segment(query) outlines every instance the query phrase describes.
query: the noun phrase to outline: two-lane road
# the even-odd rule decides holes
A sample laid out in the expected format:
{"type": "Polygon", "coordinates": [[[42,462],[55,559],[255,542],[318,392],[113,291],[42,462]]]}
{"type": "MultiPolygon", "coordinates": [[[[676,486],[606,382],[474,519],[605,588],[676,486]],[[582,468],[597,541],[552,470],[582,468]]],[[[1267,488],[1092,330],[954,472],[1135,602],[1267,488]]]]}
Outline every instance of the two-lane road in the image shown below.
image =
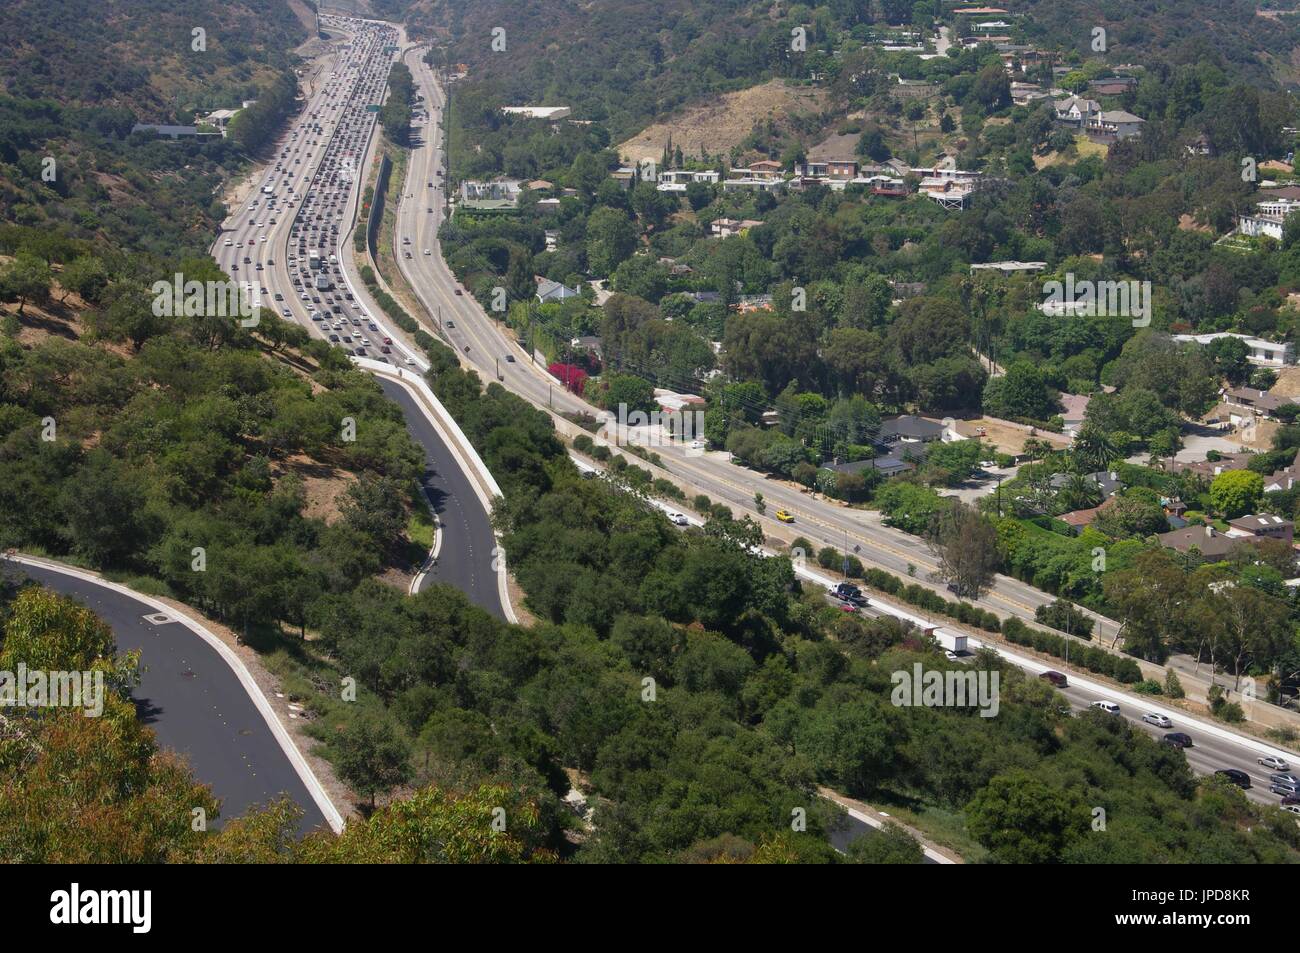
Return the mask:
{"type": "Polygon", "coordinates": [[[101,582],[38,565],[11,561],[9,565],[50,589],[81,601],[111,625],[119,652],[139,650],[144,673],[133,695],[141,720],[155,732],[159,744],[186,759],[196,778],[208,785],[221,803],[221,819],[208,819],[212,827],[286,794],[305,812],[297,828],[302,834],[326,822],[319,787],[314,798],[244,685],[215,649],[181,621],[151,621],[158,608],[101,582]]]}

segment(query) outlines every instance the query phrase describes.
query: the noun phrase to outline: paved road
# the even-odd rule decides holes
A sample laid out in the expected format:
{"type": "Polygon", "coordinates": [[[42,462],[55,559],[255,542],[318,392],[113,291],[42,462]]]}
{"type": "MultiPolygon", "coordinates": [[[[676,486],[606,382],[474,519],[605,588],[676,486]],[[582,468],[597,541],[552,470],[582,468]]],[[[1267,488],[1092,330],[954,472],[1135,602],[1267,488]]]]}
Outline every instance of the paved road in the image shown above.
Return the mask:
{"type": "Polygon", "coordinates": [[[496,574],[492,566],[495,541],[491,524],[471,482],[408,391],[393,381],[380,379],[384,392],[401,408],[409,430],[425,451],[426,471],[422,480],[426,495],[437,515],[441,537],[437,560],[421,579],[420,590],[436,583],[451,585],[466,594],[472,602],[504,620],[496,574]]]}
{"type": "MultiPolygon", "coordinates": [[[[436,235],[443,218],[443,107],[446,99],[432,69],[421,60],[422,48],[414,48],[403,56],[429,109],[428,121],[418,128],[422,146],[411,153],[403,199],[398,210],[394,247],[414,249],[411,259],[400,258],[397,265],[423,305],[425,325],[440,334],[484,380],[496,379],[535,405],[558,412],[598,413],[596,408],[562,388],[461,286],[444,262],[436,235]]],[[[799,533],[818,545],[852,550],[866,563],[906,576],[910,565],[921,583],[938,568],[935,560],[917,538],[883,525],[877,514],[846,508],[732,463],[725,452],[693,453],[682,443],[674,442],[653,448],[663,458],[668,473],[734,510],[757,520],[768,534],[784,539],[799,533]],[[781,525],[772,516],[780,508],[796,516],[793,526],[781,525]],[[764,495],[767,515],[759,515],[754,506],[755,491],[764,495]]],[[[1011,577],[998,576],[993,588],[979,604],[1001,614],[1032,620],[1035,608],[1055,598],[1011,577]]],[[[1098,637],[1114,636],[1115,625],[1107,620],[1098,621],[1098,637]]]]}
{"type": "MultiPolygon", "coordinates": [[[[233,213],[212,252],[224,269],[252,269],[261,280],[275,312],[356,355],[421,372],[428,366],[423,356],[369,298],[352,261],[351,227],[359,214],[359,185],[373,155],[377,118],[365,107],[381,102],[393,55],[385,50],[402,43],[401,30],[385,23],[339,20],[337,26],[348,31],[333,56],[332,68],[296,123],[275,147],[276,161],[259,184],[272,190],[279,213],[264,207],[270,199],[260,189],[253,194],[258,204],[233,213]],[[309,260],[312,250],[325,260],[314,270],[309,260]],[[315,288],[319,276],[327,277],[332,288],[315,288]]],[[[404,388],[381,378],[381,386],[402,410],[412,436],[424,449],[428,469],[424,483],[442,528],[437,562],[420,581],[421,588],[437,581],[458,587],[477,605],[504,619],[500,591],[491,564],[495,542],[488,513],[453,455],[404,388]]]]}
{"type": "MultiPolygon", "coordinates": [[[[196,778],[209,785],[221,802],[221,818],[234,818],[287,793],[304,811],[298,830],[301,834],[325,824],[325,818],[236,675],[209,644],[179,621],[156,625],[143,617],[157,612],[152,606],[102,585],[42,567],[10,563],[31,578],[57,592],[79,599],[111,625],[119,651],[140,650],[144,672],[133,697],[142,721],[155,732],[159,744],[187,759],[196,778]]],[[[213,828],[219,827],[222,819],[210,820],[213,828]]]]}

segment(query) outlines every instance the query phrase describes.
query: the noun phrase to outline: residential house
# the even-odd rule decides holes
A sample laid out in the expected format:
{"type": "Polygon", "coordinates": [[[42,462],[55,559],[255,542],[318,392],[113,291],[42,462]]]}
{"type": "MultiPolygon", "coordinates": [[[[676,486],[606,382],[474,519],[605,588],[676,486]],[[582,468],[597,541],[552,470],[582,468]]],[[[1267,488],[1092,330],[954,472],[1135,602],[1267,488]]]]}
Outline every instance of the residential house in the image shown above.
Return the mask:
{"type": "Polygon", "coordinates": [[[488,181],[466,180],[461,183],[460,196],[463,203],[505,202],[512,207],[516,206],[521,192],[521,183],[516,180],[497,179],[488,181]]]}
{"type": "Polygon", "coordinates": [[[1250,363],[1267,367],[1281,367],[1295,364],[1296,360],[1294,344],[1290,342],[1274,342],[1248,335],[1230,332],[1216,332],[1196,335],[1190,334],[1173,335],[1173,340],[1184,343],[1191,342],[1204,346],[1221,337],[1232,337],[1240,339],[1246,344],[1248,351],[1247,358],[1250,363]]]}
{"type": "Polygon", "coordinates": [[[1048,263],[1039,261],[1027,262],[1009,260],[1005,261],[974,264],[970,265],[970,272],[985,270],[998,272],[1004,275],[1021,274],[1035,274],[1044,271],[1048,263]]]}
{"type": "Polygon", "coordinates": [[[501,113],[532,119],[557,120],[569,117],[573,111],[570,107],[562,106],[517,106],[513,107],[501,107],[501,113]]]}
{"type": "MultiPolygon", "coordinates": [[[[1097,471],[1085,476],[1098,487],[1104,501],[1109,499],[1122,489],[1122,484],[1116,471],[1097,471]]],[[[1074,474],[1062,472],[1053,475],[1050,481],[1050,485],[1057,490],[1064,488],[1073,478],[1074,474]]]]}
{"type": "Polygon", "coordinates": [[[902,415],[883,421],[878,436],[879,441],[884,444],[905,443],[928,443],[945,439],[947,432],[944,424],[914,415],[902,415]]]}
{"type": "Polygon", "coordinates": [[[1089,137],[1098,141],[1115,141],[1127,139],[1139,135],[1145,122],[1142,118],[1123,110],[1108,110],[1092,114],[1085,123],[1085,130],[1089,137]]]}
{"type": "Polygon", "coordinates": [[[1251,514],[1227,521],[1230,528],[1227,534],[1232,537],[1271,538],[1285,541],[1288,545],[1292,543],[1294,534],[1294,525],[1293,521],[1271,514],[1251,514]]]}
{"type": "Polygon", "coordinates": [[[1236,547],[1242,545],[1249,545],[1249,539],[1227,535],[1208,525],[1190,525],[1157,535],[1157,540],[1163,547],[1175,550],[1185,555],[1196,553],[1208,559],[1217,560],[1224,558],[1236,547]]]}
{"type": "Polygon", "coordinates": [[[1074,535],[1080,535],[1084,529],[1095,521],[1102,506],[1099,506],[1072,511],[1061,515],[1057,518],[1069,526],[1074,535]]]}
{"type": "Polygon", "coordinates": [[[1198,474],[1210,480],[1224,472],[1245,469],[1255,454],[1247,452],[1220,454],[1216,460],[1182,461],[1176,459],[1159,462],[1162,468],[1173,474],[1186,473],[1198,474]]]}
{"type": "Polygon", "coordinates": [[[1263,235],[1282,241],[1286,219],[1300,206],[1300,200],[1270,193],[1269,198],[1256,204],[1257,212],[1252,215],[1243,215],[1239,217],[1238,233],[1251,237],[1263,235]]]}
{"type": "Polygon", "coordinates": [[[736,220],[728,218],[721,218],[713,221],[710,226],[711,234],[724,238],[746,234],[751,228],[763,224],[763,222],[754,220],[736,220]]]}
{"type": "Polygon", "coordinates": [[[1229,410],[1229,418],[1234,426],[1240,426],[1258,417],[1271,418],[1279,407],[1292,402],[1291,398],[1274,395],[1266,391],[1248,387],[1228,388],[1223,393],[1223,399],[1229,410]]]}
{"type": "Polygon", "coordinates": [[[580,296],[580,292],[562,284],[537,275],[536,279],[537,285],[536,296],[540,304],[557,303],[567,299],[580,296]]]}
{"type": "Polygon", "coordinates": [[[1087,88],[1089,93],[1096,96],[1117,96],[1122,95],[1136,88],[1138,81],[1136,77],[1126,76],[1122,77],[1110,77],[1092,80],[1087,88]]]}
{"type": "Polygon", "coordinates": [[[1058,122],[1078,127],[1081,131],[1087,125],[1092,117],[1101,112],[1100,104],[1093,100],[1073,95],[1054,102],[1055,117],[1058,122]]]}
{"type": "Polygon", "coordinates": [[[196,126],[186,125],[153,124],[137,123],[132,126],[132,133],[144,133],[175,140],[183,138],[213,138],[219,136],[219,131],[203,132],[196,126]]]}

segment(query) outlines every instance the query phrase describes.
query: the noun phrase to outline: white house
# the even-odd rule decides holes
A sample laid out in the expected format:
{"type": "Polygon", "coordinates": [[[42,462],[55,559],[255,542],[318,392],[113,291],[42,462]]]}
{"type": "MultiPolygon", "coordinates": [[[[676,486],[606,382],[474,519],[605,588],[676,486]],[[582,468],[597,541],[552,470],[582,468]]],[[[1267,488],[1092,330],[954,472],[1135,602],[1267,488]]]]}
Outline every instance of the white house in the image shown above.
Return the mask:
{"type": "Polygon", "coordinates": [[[505,114],[537,119],[556,120],[562,119],[571,115],[572,111],[570,107],[558,106],[517,106],[515,107],[501,107],[501,111],[505,114]]]}
{"type": "Polygon", "coordinates": [[[1250,363],[1267,367],[1281,367],[1295,364],[1295,346],[1289,342],[1274,342],[1243,334],[1228,332],[1217,332],[1197,335],[1189,334],[1179,334],[1172,336],[1175,342],[1192,342],[1204,346],[1219,338],[1230,337],[1241,339],[1248,348],[1247,358],[1250,363]]]}
{"type": "Polygon", "coordinates": [[[1100,104],[1093,100],[1075,96],[1070,96],[1062,100],[1054,101],[1054,107],[1057,121],[1074,125],[1083,128],[1092,116],[1101,112],[1100,104]]]}

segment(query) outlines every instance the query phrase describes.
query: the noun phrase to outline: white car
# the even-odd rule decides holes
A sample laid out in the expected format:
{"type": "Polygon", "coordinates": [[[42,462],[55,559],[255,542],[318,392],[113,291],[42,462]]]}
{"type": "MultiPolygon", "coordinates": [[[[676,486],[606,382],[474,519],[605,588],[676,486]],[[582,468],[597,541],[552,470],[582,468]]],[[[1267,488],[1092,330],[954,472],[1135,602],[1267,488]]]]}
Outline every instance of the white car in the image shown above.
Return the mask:
{"type": "Polygon", "coordinates": [[[1172,722],[1168,717],[1158,713],[1150,712],[1143,715],[1141,720],[1146,723],[1153,725],[1157,727],[1167,729],[1172,728],[1172,722]]]}
{"type": "Polygon", "coordinates": [[[1113,715],[1120,715],[1120,706],[1116,703],[1108,701],[1100,700],[1091,703],[1090,708],[1095,709],[1113,715]]]}
{"type": "Polygon", "coordinates": [[[228,239],[225,240],[224,245],[227,247],[231,247],[233,244],[232,240],[228,238],[228,239]]]}
{"type": "Polygon", "coordinates": [[[667,514],[669,519],[674,525],[681,526],[685,526],[689,525],[689,522],[683,514],[676,512],[671,512],[667,514]]]}
{"type": "Polygon", "coordinates": [[[423,255],[427,256],[431,255],[431,250],[427,248],[423,251],[423,255]]]}
{"type": "Polygon", "coordinates": [[[1290,764],[1284,759],[1272,756],[1267,756],[1257,759],[1257,763],[1273,771],[1282,772],[1286,772],[1290,770],[1290,764]]]}

